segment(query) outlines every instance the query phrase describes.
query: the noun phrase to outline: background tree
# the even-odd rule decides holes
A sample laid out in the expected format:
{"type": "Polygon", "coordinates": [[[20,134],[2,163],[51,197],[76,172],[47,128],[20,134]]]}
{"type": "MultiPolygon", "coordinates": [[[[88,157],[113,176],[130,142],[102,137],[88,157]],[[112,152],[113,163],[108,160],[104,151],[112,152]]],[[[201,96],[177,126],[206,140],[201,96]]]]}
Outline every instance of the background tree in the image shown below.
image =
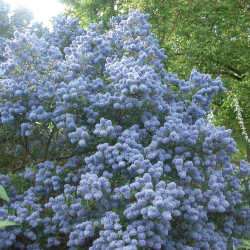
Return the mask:
{"type": "Polygon", "coordinates": [[[175,72],[181,77],[187,79],[188,77],[187,72],[194,68],[204,73],[209,73],[213,76],[220,76],[227,90],[227,92],[215,98],[211,106],[214,114],[214,123],[219,126],[223,125],[233,130],[233,136],[237,142],[241,153],[235,158],[246,157],[250,159],[249,137],[250,119],[249,94],[250,96],[248,51],[249,43],[249,6],[246,1],[238,0],[228,0],[224,1],[216,0],[143,0],[139,1],[129,0],[105,0],[91,1],[59,0],[70,7],[68,12],[81,19],[83,25],[101,20],[106,20],[115,13],[127,13],[129,8],[140,9],[142,12],[150,14],[149,21],[153,27],[153,31],[159,41],[160,46],[165,48],[168,58],[165,62],[165,68],[169,71],[175,72]],[[241,110],[242,123],[239,123],[239,113],[236,109],[234,99],[238,100],[239,107],[241,110]],[[245,135],[242,133],[245,128],[245,135]]]}
{"type": "Polygon", "coordinates": [[[110,18],[117,15],[122,8],[124,1],[122,0],[95,0],[97,1],[89,0],[58,0],[61,2],[65,4],[69,7],[67,10],[67,14],[71,14],[78,18],[81,25],[86,28],[90,23],[97,22],[102,20],[106,24],[110,18]]]}

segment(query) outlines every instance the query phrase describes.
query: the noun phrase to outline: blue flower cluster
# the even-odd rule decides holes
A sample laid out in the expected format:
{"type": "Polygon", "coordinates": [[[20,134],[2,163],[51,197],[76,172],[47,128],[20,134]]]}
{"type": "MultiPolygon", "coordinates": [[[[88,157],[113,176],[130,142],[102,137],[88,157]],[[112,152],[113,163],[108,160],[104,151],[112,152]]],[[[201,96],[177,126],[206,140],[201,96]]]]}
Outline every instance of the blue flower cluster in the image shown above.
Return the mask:
{"type": "Polygon", "coordinates": [[[0,62],[6,61],[5,60],[5,59],[3,55],[5,52],[6,43],[7,39],[3,37],[0,37],[0,62]]]}
{"type": "Polygon", "coordinates": [[[33,19],[33,15],[28,9],[22,8],[11,10],[10,5],[4,0],[0,0],[0,63],[6,61],[6,59],[4,56],[6,44],[6,42],[13,38],[13,32],[16,30],[20,32],[24,32],[28,27],[33,19]]]}
{"type": "Polygon", "coordinates": [[[245,195],[249,190],[250,165],[243,160],[239,167],[231,163],[231,155],[237,152],[234,140],[230,137],[231,131],[224,128],[217,128],[205,119],[213,95],[225,90],[220,79],[212,80],[210,76],[193,71],[188,81],[178,79],[177,75],[165,72],[162,61],[166,59],[164,50],[159,48],[158,42],[150,32],[151,25],[147,23],[148,15],[132,10],[127,15],[109,20],[109,29],[104,29],[102,23],[90,25],[88,31],[82,30],[75,19],[59,17],[54,20],[54,30],[49,34],[47,30],[37,37],[35,28],[27,33],[14,32],[15,38],[7,43],[5,50],[6,62],[1,63],[0,90],[0,109],[1,127],[5,129],[7,141],[4,153],[11,152],[23,168],[18,172],[18,182],[6,175],[0,175],[0,182],[6,189],[11,201],[0,206],[0,220],[8,220],[21,223],[21,227],[8,227],[0,230],[0,249],[54,249],[58,248],[99,250],[112,249],[230,249],[239,245],[243,235],[249,235],[250,211],[245,195]]]}
{"type": "Polygon", "coordinates": [[[73,40],[75,40],[77,36],[81,36],[85,35],[86,31],[81,28],[78,23],[78,19],[73,18],[60,15],[56,17],[53,17],[52,21],[52,25],[53,29],[51,33],[49,30],[44,30],[42,36],[42,37],[46,39],[46,41],[50,43],[51,46],[54,46],[58,48],[63,52],[64,48],[70,46],[73,40]]]}

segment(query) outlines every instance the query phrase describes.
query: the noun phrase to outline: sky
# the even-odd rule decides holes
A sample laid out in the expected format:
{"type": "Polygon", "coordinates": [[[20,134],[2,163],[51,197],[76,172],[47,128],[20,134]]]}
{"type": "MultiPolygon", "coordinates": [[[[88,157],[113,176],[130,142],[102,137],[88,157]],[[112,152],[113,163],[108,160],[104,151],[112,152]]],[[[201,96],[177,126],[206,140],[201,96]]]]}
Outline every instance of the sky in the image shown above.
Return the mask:
{"type": "Polygon", "coordinates": [[[5,2],[9,4],[12,10],[21,6],[28,9],[32,12],[34,17],[34,21],[43,22],[44,25],[51,28],[51,26],[50,21],[52,17],[57,15],[63,12],[64,8],[63,4],[56,0],[5,0],[5,2]]]}

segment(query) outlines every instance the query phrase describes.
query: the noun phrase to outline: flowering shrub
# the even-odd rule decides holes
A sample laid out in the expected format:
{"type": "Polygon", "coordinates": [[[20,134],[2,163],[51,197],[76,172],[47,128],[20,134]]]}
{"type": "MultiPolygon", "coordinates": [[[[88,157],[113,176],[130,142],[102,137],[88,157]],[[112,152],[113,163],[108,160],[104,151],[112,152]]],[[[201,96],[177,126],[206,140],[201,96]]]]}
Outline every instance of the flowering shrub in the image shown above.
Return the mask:
{"type": "Polygon", "coordinates": [[[8,60],[1,64],[0,97],[1,128],[5,137],[1,154],[16,161],[19,171],[18,186],[11,176],[0,174],[0,183],[7,191],[11,201],[0,208],[0,219],[21,223],[22,227],[8,227],[0,230],[0,248],[37,249],[64,248],[75,249],[227,249],[240,244],[242,236],[249,234],[249,208],[245,197],[249,189],[248,177],[250,173],[250,166],[244,160],[238,168],[230,162],[230,155],[236,153],[235,142],[230,136],[231,131],[216,127],[205,119],[212,96],[225,90],[220,79],[212,80],[210,76],[192,71],[189,81],[180,80],[177,75],[165,72],[162,62],[166,57],[150,30],[151,26],[147,22],[148,16],[132,10],[128,15],[110,19],[109,29],[104,30],[101,23],[90,25],[88,32],[76,27],[76,21],[64,19],[56,24],[51,36],[43,35],[39,38],[32,32],[23,34],[15,32],[15,39],[8,42],[4,55],[8,60]],[[66,31],[71,27],[70,22],[75,28],[73,34],[66,31]]]}

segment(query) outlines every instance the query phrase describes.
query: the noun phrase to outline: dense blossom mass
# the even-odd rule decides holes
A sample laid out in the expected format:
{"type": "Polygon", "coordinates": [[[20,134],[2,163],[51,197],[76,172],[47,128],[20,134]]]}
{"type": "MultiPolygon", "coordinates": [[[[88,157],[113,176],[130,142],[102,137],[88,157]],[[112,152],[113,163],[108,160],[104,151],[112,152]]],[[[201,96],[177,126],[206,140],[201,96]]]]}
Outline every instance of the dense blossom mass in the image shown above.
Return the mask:
{"type": "Polygon", "coordinates": [[[101,23],[90,25],[88,31],[82,30],[74,19],[62,17],[55,18],[53,31],[43,30],[38,34],[36,28],[24,33],[14,32],[15,39],[6,42],[4,56],[7,60],[0,65],[0,103],[1,127],[5,132],[7,142],[2,154],[11,154],[21,167],[18,171],[18,182],[7,175],[0,175],[0,182],[7,191],[11,201],[0,206],[0,220],[10,220],[22,225],[0,229],[0,249],[63,249],[124,249],[231,249],[238,246],[242,237],[249,234],[250,210],[244,195],[249,189],[248,179],[250,172],[249,164],[243,160],[239,167],[231,163],[231,154],[236,153],[234,140],[230,137],[231,131],[224,128],[217,128],[205,119],[213,96],[225,90],[220,79],[212,80],[210,76],[193,70],[188,81],[178,79],[177,75],[165,72],[162,61],[166,59],[163,49],[159,48],[158,42],[150,32],[151,25],[147,22],[148,16],[132,9],[128,15],[111,19],[106,30],[101,23]]]}

